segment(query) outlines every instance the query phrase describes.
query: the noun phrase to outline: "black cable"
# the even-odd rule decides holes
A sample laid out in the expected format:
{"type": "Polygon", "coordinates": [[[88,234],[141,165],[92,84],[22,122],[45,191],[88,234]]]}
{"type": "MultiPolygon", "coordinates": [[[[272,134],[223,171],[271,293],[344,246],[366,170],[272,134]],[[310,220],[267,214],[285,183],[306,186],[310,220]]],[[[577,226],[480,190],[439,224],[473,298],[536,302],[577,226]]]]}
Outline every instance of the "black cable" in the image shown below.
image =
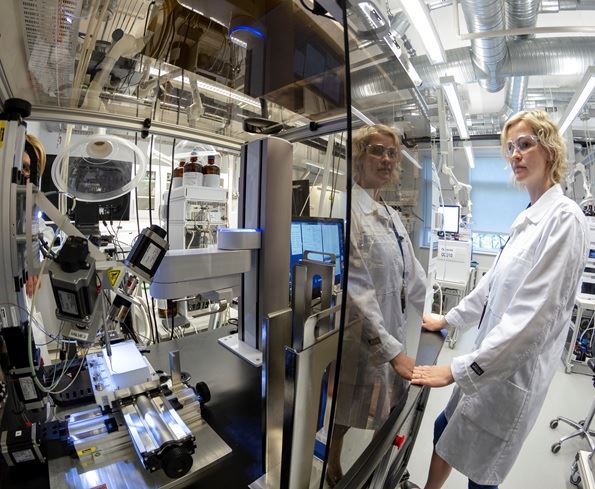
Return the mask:
{"type": "Polygon", "coordinates": [[[145,21],[143,35],[144,36],[146,35],[149,18],[149,16],[152,6],[156,5],[155,4],[155,1],[152,1],[148,4],[147,9],[145,21]]]}

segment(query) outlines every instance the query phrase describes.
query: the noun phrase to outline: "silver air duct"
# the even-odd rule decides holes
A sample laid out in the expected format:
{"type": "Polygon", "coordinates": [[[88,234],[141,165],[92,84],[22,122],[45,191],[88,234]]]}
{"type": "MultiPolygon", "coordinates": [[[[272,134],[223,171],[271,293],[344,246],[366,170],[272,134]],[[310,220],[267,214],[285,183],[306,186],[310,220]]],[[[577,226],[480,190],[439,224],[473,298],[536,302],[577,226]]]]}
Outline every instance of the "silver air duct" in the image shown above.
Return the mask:
{"type": "MultiPolygon", "coordinates": [[[[584,74],[588,67],[595,64],[595,37],[565,37],[549,39],[540,38],[524,40],[506,41],[506,48],[510,54],[500,69],[500,77],[525,76],[570,75],[584,74]]],[[[412,63],[423,82],[422,88],[434,88],[439,86],[439,78],[445,76],[454,76],[456,83],[472,83],[480,79],[485,79],[486,75],[474,67],[468,47],[446,51],[447,63],[432,65],[425,56],[416,57],[412,63]]],[[[390,60],[375,68],[373,73],[365,69],[352,74],[352,91],[356,99],[387,93],[394,90],[394,86],[410,86],[410,80],[404,72],[395,68],[394,62],[390,60]]]]}
{"type": "MultiPolygon", "coordinates": [[[[504,88],[505,80],[499,77],[499,69],[506,57],[506,40],[501,38],[472,39],[472,59],[476,67],[484,73],[485,77],[479,80],[479,84],[490,92],[496,92],[504,88]]],[[[486,32],[505,29],[505,23],[504,4],[499,0],[462,0],[461,4],[469,33],[486,32]]]]}
{"type": "MultiPolygon", "coordinates": [[[[540,0],[525,1],[527,0],[508,0],[505,5],[505,24],[507,29],[535,27],[540,5],[540,0]]],[[[524,76],[514,77],[510,79],[508,83],[505,104],[502,111],[502,117],[504,120],[523,109],[528,83],[528,77],[524,76]]],[[[533,38],[533,36],[515,36],[514,39],[522,39],[533,38]]]]}

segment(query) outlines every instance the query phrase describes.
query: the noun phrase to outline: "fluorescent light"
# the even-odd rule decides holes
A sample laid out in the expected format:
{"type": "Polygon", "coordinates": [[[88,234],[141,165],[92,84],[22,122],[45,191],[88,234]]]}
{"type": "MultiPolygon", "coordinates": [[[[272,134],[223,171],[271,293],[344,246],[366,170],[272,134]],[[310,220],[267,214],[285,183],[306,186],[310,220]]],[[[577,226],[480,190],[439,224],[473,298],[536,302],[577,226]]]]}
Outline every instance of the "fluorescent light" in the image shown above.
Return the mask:
{"type": "Polygon", "coordinates": [[[377,29],[387,24],[382,15],[379,13],[375,6],[369,2],[365,1],[358,4],[361,11],[362,11],[368,22],[373,29],[377,29]]]}
{"type": "Polygon", "coordinates": [[[351,110],[352,108],[352,114],[368,125],[373,125],[376,123],[375,122],[364,114],[359,110],[352,105],[351,110]]]}
{"type": "Polygon", "coordinates": [[[464,141],[463,146],[469,167],[471,169],[475,168],[474,162],[474,158],[471,141],[464,141]]]}
{"type": "MultiPolygon", "coordinates": [[[[261,105],[258,100],[240,93],[228,87],[221,85],[216,85],[212,83],[206,82],[198,78],[195,82],[198,88],[215,93],[260,109],[261,105]]],[[[166,78],[167,72],[162,70],[160,71],[155,68],[150,68],[150,74],[162,78],[166,78]]],[[[189,85],[191,80],[187,77],[178,76],[172,79],[173,81],[182,82],[189,85]]]]}
{"type": "Polygon", "coordinates": [[[565,133],[580,111],[589,98],[595,86],[595,66],[591,66],[585,74],[579,86],[579,88],[569,103],[566,111],[559,123],[561,134],[565,133]]]}
{"type": "Polygon", "coordinates": [[[401,151],[402,155],[416,167],[421,170],[422,168],[420,164],[418,162],[407,150],[403,148],[401,151]]]}
{"type": "MultiPolygon", "coordinates": [[[[308,160],[303,160],[303,164],[322,170],[324,170],[323,166],[317,163],[312,162],[308,160]]],[[[344,175],[344,172],[341,171],[337,169],[336,170],[331,168],[328,170],[332,173],[335,173],[339,175],[344,175]]]]}
{"type": "Polygon", "coordinates": [[[465,139],[469,139],[469,134],[466,126],[466,122],[463,114],[460,102],[456,89],[455,81],[453,77],[440,77],[440,83],[448,101],[452,113],[455,119],[460,138],[465,139]]]}
{"type": "Polygon", "coordinates": [[[411,63],[407,55],[403,53],[403,51],[397,40],[397,34],[392,30],[389,35],[383,37],[384,41],[391,50],[403,68],[407,73],[409,77],[415,86],[421,86],[422,81],[419,75],[411,63]]]}
{"type": "Polygon", "coordinates": [[[427,53],[428,57],[433,64],[438,63],[444,63],[446,60],[446,56],[436,29],[424,0],[401,0],[401,5],[410,22],[415,28],[419,35],[427,53]]]}

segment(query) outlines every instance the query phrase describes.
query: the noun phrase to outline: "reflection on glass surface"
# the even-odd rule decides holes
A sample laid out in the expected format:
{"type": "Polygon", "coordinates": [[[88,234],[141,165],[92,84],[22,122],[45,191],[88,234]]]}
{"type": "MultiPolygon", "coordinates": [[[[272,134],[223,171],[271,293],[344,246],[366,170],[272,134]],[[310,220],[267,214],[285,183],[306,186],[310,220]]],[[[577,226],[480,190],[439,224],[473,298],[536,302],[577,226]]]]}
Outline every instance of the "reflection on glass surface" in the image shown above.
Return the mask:
{"type": "Polygon", "coordinates": [[[385,125],[373,125],[361,129],[353,135],[353,175],[349,269],[349,276],[347,284],[348,316],[346,320],[334,431],[329,453],[327,478],[331,483],[342,478],[341,453],[347,432],[352,429],[350,445],[352,449],[355,442],[357,452],[364,449],[375,430],[379,429],[393,409],[402,409],[406,401],[408,384],[415,361],[416,345],[407,346],[407,317],[414,308],[421,315],[425,296],[425,272],[415,257],[412,244],[399,213],[388,204],[381,194],[383,188],[393,188],[398,184],[401,162],[400,143],[395,131],[385,125]]]}
{"type": "Polygon", "coordinates": [[[15,95],[41,106],[71,108],[144,118],[246,139],[243,123],[246,118],[263,116],[291,128],[344,112],[345,100],[343,34],[340,26],[331,20],[312,15],[296,1],[215,2],[166,0],[157,2],[149,0],[115,0],[103,2],[43,0],[38,2],[19,2],[17,15],[24,19],[23,32],[18,33],[24,44],[23,73],[9,73],[10,83],[15,95]],[[30,84],[19,83],[24,79],[30,80],[30,84]]]}

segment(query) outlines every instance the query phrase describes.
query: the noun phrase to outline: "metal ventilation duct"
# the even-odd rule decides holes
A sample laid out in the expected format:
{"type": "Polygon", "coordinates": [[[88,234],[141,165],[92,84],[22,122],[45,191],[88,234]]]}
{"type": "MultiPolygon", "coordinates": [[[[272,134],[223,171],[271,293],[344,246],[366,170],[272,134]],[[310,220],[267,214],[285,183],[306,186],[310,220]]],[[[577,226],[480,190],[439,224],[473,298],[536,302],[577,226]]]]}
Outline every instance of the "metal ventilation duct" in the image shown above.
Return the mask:
{"type": "MultiPolygon", "coordinates": [[[[584,74],[588,67],[595,64],[595,37],[564,37],[547,39],[543,38],[507,41],[506,48],[509,54],[498,73],[503,77],[524,76],[573,75],[584,74]]],[[[424,55],[414,59],[412,64],[423,81],[422,88],[434,88],[439,86],[439,78],[445,76],[454,76],[456,83],[471,83],[487,78],[485,74],[475,67],[468,47],[446,51],[447,63],[432,65],[424,55]]],[[[398,69],[393,61],[389,60],[373,70],[361,70],[352,74],[352,89],[354,97],[361,98],[384,94],[394,90],[394,86],[405,86],[411,82],[403,71],[398,69]]]]}
{"type": "MultiPolygon", "coordinates": [[[[484,73],[485,77],[479,80],[479,84],[491,92],[497,92],[504,87],[505,81],[498,76],[499,68],[506,58],[506,40],[501,38],[472,39],[472,59],[476,67],[484,73]]],[[[504,5],[501,0],[462,0],[461,5],[469,33],[486,32],[505,29],[505,18],[504,5]]]]}
{"type": "MultiPolygon", "coordinates": [[[[528,1],[520,0],[508,0],[505,5],[505,24],[507,29],[533,27],[536,25],[540,2],[539,0],[528,1]]],[[[526,94],[528,83],[528,76],[521,76],[519,77],[512,77],[508,83],[505,104],[502,113],[503,118],[506,119],[512,115],[522,110],[526,94]]],[[[534,36],[515,36],[514,39],[525,39],[534,36]]]]}
{"type": "MultiPolygon", "coordinates": [[[[540,0],[507,0],[503,2],[499,0],[462,0],[462,8],[469,32],[486,32],[498,30],[535,27],[540,4],[540,0]]],[[[507,57],[506,39],[501,37],[472,40],[472,59],[474,64],[487,76],[479,81],[480,85],[490,92],[497,92],[504,87],[506,80],[500,76],[500,69],[507,57]]],[[[526,85],[526,81],[519,82],[520,86],[526,85]]]]}
{"type": "Polygon", "coordinates": [[[506,119],[523,109],[524,101],[525,101],[528,83],[528,76],[515,76],[510,79],[507,89],[504,108],[501,116],[506,119]]]}

